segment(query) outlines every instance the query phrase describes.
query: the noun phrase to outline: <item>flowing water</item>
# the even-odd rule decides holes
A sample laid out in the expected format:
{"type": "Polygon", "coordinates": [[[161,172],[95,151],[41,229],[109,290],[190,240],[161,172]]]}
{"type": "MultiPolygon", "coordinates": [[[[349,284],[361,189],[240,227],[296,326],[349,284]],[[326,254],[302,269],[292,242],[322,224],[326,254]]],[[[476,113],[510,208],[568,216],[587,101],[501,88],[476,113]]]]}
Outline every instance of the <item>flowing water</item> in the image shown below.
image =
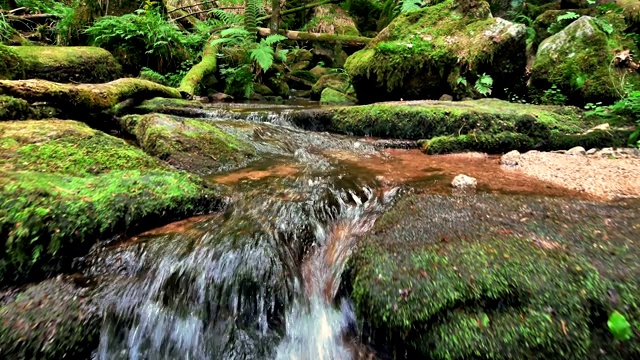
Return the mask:
{"type": "MultiPolygon", "coordinates": [[[[144,234],[123,243],[103,249],[94,259],[91,270],[109,280],[104,290],[104,322],[96,358],[101,360],[202,359],[267,359],[332,360],[353,359],[363,355],[358,346],[356,317],[350,300],[338,295],[342,272],[360,237],[370,230],[379,215],[386,210],[399,192],[398,183],[416,180],[444,183],[455,173],[445,168],[434,168],[434,163],[404,162],[421,154],[409,151],[397,154],[375,150],[366,140],[313,133],[294,128],[283,115],[273,113],[267,116],[249,115],[249,120],[273,122],[256,127],[238,120],[219,121],[222,126],[235,122],[229,129],[248,128],[257,148],[272,154],[250,167],[211,177],[210,181],[230,185],[233,190],[224,213],[198,218],[144,234]]],[[[488,162],[485,158],[476,162],[476,172],[496,175],[496,170],[487,170],[488,162]]],[[[465,162],[466,169],[473,175],[475,165],[465,162]]],[[[504,184],[515,184],[519,182],[509,179],[504,184]]]]}

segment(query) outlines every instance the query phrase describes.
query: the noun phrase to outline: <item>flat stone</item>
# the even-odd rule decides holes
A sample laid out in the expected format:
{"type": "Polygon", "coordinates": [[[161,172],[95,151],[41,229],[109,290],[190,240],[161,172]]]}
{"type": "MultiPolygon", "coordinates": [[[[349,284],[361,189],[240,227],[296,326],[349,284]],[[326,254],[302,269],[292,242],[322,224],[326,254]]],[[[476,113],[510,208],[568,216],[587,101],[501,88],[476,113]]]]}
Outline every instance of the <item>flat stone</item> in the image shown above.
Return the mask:
{"type": "Polygon", "coordinates": [[[570,149],[565,153],[568,155],[578,156],[582,156],[586,155],[586,150],[581,146],[577,146],[575,147],[570,149]]]}
{"type": "Polygon", "coordinates": [[[513,150],[503,155],[500,159],[500,164],[503,165],[513,167],[517,166],[519,164],[520,156],[521,156],[520,152],[516,150],[513,150]]]}
{"type": "Polygon", "coordinates": [[[475,178],[462,174],[458,174],[460,175],[455,176],[451,184],[454,188],[461,189],[466,189],[475,188],[477,185],[477,181],[475,178]]]}
{"type": "Polygon", "coordinates": [[[586,152],[586,155],[591,155],[595,154],[598,150],[596,148],[592,148],[586,152]]]}

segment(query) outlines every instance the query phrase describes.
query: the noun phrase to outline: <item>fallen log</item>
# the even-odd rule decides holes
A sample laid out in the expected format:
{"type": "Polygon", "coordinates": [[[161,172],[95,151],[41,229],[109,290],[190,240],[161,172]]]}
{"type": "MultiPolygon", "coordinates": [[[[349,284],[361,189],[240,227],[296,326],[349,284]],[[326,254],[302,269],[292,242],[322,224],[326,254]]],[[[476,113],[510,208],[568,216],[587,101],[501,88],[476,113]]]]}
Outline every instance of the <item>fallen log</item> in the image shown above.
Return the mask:
{"type": "Polygon", "coordinates": [[[213,35],[208,39],[203,51],[202,58],[200,62],[192,67],[183,78],[178,88],[178,90],[182,97],[186,99],[192,99],[196,88],[203,78],[217,70],[217,60],[218,46],[213,44],[213,40],[217,39],[219,35],[213,35]]]}
{"type": "MultiPolygon", "coordinates": [[[[369,43],[372,39],[367,37],[347,35],[342,35],[318,33],[279,30],[277,33],[282,35],[291,40],[314,41],[320,41],[330,43],[339,43],[354,46],[364,46],[369,43]]],[[[263,37],[271,35],[271,30],[267,28],[258,28],[258,34],[263,37]]]]}
{"type": "Polygon", "coordinates": [[[109,109],[127,99],[145,100],[156,97],[175,98],[182,98],[177,89],[169,87],[145,80],[133,78],[123,78],[108,83],[98,84],[65,84],[52,82],[44,80],[0,80],[0,95],[7,95],[23,99],[31,103],[38,102],[47,102],[61,109],[68,109],[78,112],[84,111],[91,112],[97,112],[109,109]]]}
{"type": "MultiPolygon", "coordinates": [[[[279,15],[282,16],[290,14],[315,7],[318,6],[330,3],[336,3],[341,2],[338,0],[324,0],[308,4],[298,7],[286,10],[279,11],[279,15]]],[[[255,20],[258,22],[260,22],[271,18],[272,14],[271,14],[260,17],[255,20]]]]}

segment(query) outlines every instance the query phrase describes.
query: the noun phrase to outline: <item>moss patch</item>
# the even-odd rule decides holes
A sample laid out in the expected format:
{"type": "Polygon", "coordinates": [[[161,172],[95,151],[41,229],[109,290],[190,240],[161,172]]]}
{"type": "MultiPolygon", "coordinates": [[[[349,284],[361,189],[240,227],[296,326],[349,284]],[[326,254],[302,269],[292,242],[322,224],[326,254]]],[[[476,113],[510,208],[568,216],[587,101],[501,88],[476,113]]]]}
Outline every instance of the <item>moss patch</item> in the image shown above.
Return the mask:
{"type": "Polygon", "coordinates": [[[320,102],[324,104],[355,104],[357,101],[357,99],[338,91],[331,88],[325,88],[322,92],[320,102]]]}
{"type": "Polygon", "coordinates": [[[344,73],[333,73],[324,75],[318,79],[311,89],[311,98],[314,100],[319,100],[321,94],[325,88],[330,88],[337,91],[345,93],[350,95],[354,95],[353,90],[350,86],[349,76],[344,73]]]}
{"type": "Polygon", "coordinates": [[[546,199],[485,196],[457,198],[417,195],[401,200],[394,208],[379,219],[371,234],[365,238],[351,262],[354,298],[358,314],[375,334],[374,344],[393,353],[406,354],[410,357],[435,359],[590,358],[605,353],[608,358],[634,358],[640,355],[640,339],[636,336],[624,343],[616,341],[607,329],[607,316],[615,310],[621,311],[636,330],[640,324],[640,258],[635,231],[629,224],[640,224],[636,203],[622,204],[601,204],[546,199]]]}
{"type": "Polygon", "coordinates": [[[444,93],[452,94],[459,85],[457,78],[464,77],[470,85],[483,73],[491,75],[494,81],[494,96],[500,96],[505,88],[514,89],[524,83],[513,80],[521,79],[525,66],[525,57],[513,57],[514,53],[525,53],[525,27],[499,18],[491,18],[487,3],[483,1],[470,3],[447,0],[440,4],[404,14],[398,17],[386,28],[364,49],[355,53],[346,60],[345,68],[351,77],[359,102],[366,103],[377,101],[405,99],[437,99],[444,93]]]}
{"type": "Polygon", "coordinates": [[[15,294],[13,298],[0,306],[0,357],[7,359],[33,359],[54,360],[66,358],[90,358],[91,352],[97,348],[99,339],[100,321],[97,304],[91,302],[88,289],[79,289],[69,280],[56,278],[34,285],[29,286],[15,294]]]}
{"type": "Polygon", "coordinates": [[[123,125],[136,136],[142,148],[148,153],[159,158],[180,169],[184,169],[201,174],[206,174],[238,167],[255,157],[254,148],[249,144],[223,131],[212,121],[192,119],[181,119],[159,114],[150,114],[142,117],[133,125],[129,117],[123,125]]]}
{"type": "Polygon", "coordinates": [[[314,8],[313,17],[301,30],[317,33],[345,35],[359,36],[360,34],[352,18],[348,15],[346,11],[338,5],[334,4],[324,4],[314,8]]]}
{"type": "Polygon", "coordinates": [[[29,277],[39,277],[67,269],[73,257],[83,255],[96,241],[161,222],[214,209],[217,204],[215,194],[200,180],[188,174],[171,170],[159,161],[147,155],[141,150],[127,145],[123,140],[114,138],[74,121],[46,121],[0,122],[0,238],[6,239],[0,255],[0,283],[24,280],[29,277]]]}
{"type": "Polygon", "coordinates": [[[100,83],[114,80],[119,77],[121,71],[120,67],[112,55],[106,50],[96,47],[60,47],[38,46],[16,46],[10,48],[19,60],[19,65],[14,68],[9,78],[14,80],[23,79],[40,79],[66,83],[70,82],[83,83],[100,83]]]}
{"type": "Polygon", "coordinates": [[[637,88],[640,86],[640,75],[635,72],[630,72],[626,69],[614,67],[612,60],[617,52],[627,49],[631,49],[633,54],[637,52],[635,45],[621,34],[618,29],[624,28],[624,22],[621,14],[612,13],[607,16],[597,19],[584,16],[572,23],[560,32],[546,39],[540,44],[535,61],[532,67],[530,91],[533,98],[542,98],[545,91],[556,85],[571,104],[583,105],[589,102],[611,103],[620,98],[629,86],[637,88]]]}
{"type": "Polygon", "coordinates": [[[31,106],[27,101],[8,96],[0,95],[0,121],[5,120],[39,119],[56,117],[60,113],[56,109],[46,106],[31,106]]]}

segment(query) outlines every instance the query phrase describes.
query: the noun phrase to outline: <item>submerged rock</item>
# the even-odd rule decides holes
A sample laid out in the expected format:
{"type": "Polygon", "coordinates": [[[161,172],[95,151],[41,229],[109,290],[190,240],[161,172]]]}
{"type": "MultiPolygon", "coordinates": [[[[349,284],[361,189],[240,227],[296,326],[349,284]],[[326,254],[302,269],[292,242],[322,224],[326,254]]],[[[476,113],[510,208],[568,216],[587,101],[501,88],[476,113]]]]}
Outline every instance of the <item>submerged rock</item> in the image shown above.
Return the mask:
{"type": "Polygon", "coordinates": [[[521,79],[525,69],[525,25],[512,23],[500,18],[493,18],[485,1],[468,2],[455,0],[448,0],[439,4],[400,15],[372,41],[366,48],[355,53],[346,60],[345,68],[351,77],[358,99],[362,103],[401,99],[438,99],[443,93],[456,94],[461,98],[473,94],[473,84],[485,73],[493,78],[493,96],[502,96],[505,88],[514,89],[525,85],[521,79]]]}
{"type": "Polygon", "coordinates": [[[567,103],[583,105],[589,102],[597,102],[610,103],[620,98],[620,94],[629,86],[636,87],[640,86],[640,74],[627,68],[616,66],[613,62],[616,53],[630,48],[632,53],[637,53],[635,45],[616,30],[625,26],[621,16],[614,14],[606,17],[596,18],[584,16],[570,24],[565,29],[543,41],[538,48],[536,58],[532,66],[530,84],[530,90],[532,95],[544,101],[549,101],[545,93],[555,85],[561,94],[566,97],[567,103]]]}
{"type": "Polygon", "coordinates": [[[640,356],[640,339],[636,336],[623,344],[614,339],[607,327],[607,318],[613,311],[620,311],[636,330],[640,324],[640,258],[635,231],[627,224],[640,222],[637,202],[611,204],[522,197],[487,196],[445,197],[426,195],[412,195],[400,201],[379,219],[372,232],[363,239],[351,262],[352,293],[359,319],[365,319],[366,331],[375,347],[410,358],[453,359],[481,358],[500,359],[598,358],[604,354],[607,358],[632,359],[640,356]]]}
{"type": "Polygon", "coordinates": [[[8,239],[0,254],[0,284],[54,274],[69,267],[73,258],[84,254],[97,240],[158,225],[163,222],[216,209],[220,205],[216,192],[195,176],[173,170],[162,163],[122,140],[92,129],[81,123],[73,121],[49,120],[45,121],[0,121],[0,238],[8,239]]]}

